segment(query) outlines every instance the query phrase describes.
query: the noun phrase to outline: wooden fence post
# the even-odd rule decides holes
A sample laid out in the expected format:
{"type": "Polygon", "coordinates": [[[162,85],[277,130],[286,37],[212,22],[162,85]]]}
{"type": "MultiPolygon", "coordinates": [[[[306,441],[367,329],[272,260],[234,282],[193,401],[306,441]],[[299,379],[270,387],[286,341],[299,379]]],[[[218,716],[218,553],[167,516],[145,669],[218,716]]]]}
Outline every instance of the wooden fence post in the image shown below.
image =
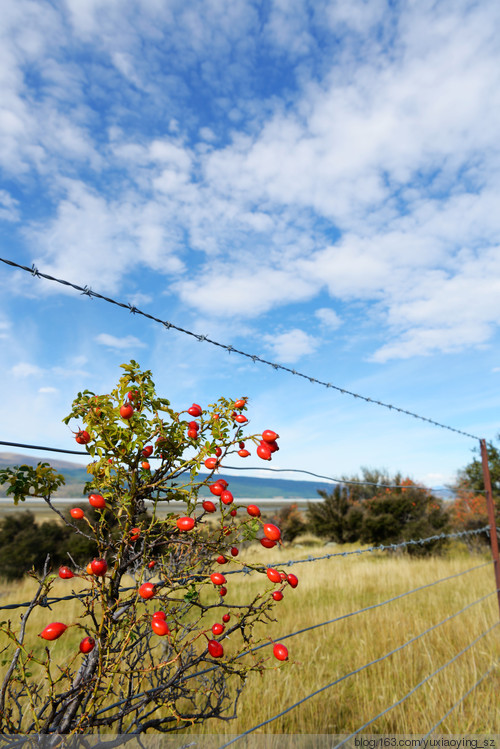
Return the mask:
{"type": "Polygon", "coordinates": [[[495,508],[493,500],[490,474],[489,469],[487,448],[485,439],[481,439],[480,443],[482,466],[486,496],[489,523],[490,527],[490,539],[492,555],[493,560],[498,602],[500,611],[500,565],[499,552],[495,514],[495,508]]]}

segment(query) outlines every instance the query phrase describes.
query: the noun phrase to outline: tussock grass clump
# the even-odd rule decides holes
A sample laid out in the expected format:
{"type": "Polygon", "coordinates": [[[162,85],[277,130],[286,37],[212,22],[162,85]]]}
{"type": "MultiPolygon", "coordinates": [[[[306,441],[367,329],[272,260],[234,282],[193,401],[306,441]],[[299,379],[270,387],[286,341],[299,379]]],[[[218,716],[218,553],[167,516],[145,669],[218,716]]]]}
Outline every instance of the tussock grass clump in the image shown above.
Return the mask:
{"type": "MultiPolygon", "coordinates": [[[[284,597],[276,609],[276,621],[259,624],[255,634],[255,642],[282,641],[289,650],[290,663],[281,665],[273,658],[271,646],[258,652],[268,655],[266,674],[250,673],[239,703],[237,720],[225,722],[213,720],[190,729],[188,733],[239,734],[266,720],[315,691],[339,679],[337,683],[258,731],[264,733],[349,734],[396,702],[500,619],[491,564],[360,613],[355,612],[489,561],[489,554],[471,554],[457,546],[444,557],[415,558],[376,552],[301,563],[285,568],[283,563],[329,552],[329,548],[312,552],[292,546],[267,550],[254,543],[224,569],[237,569],[240,563],[251,562],[295,573],[300,580],[297,588],[284,587],[284,597]],[[493,594],[386,658],[382,657],[487,594],[493,594]],[[283,640],[286,635],[310,627],[315,628],[283,640]],[[329,620],[337,620],[323,626],[313,627],[329,620]],[[342,678],[358,668],[358,674],[342,678]],[[366,663],[382,659],[365,669],[366,663]]],[[[414,692],[407,700],[370,724],[365,733],[420,734],[429,731],[462,696],[500,657],[500,625],[414,692]]],[[[439,725],[438,733],[466,734],[496,733],[499,729],[498,702],[500,671],[498,667],[439,725]]],[[[27,640],[36,648],[45,646],[37,635],[49,621],[78,621],[80,609],[77,601],[67,601],[50,609],[37,608],[30,619],[27,640]]],[[[276,589],[263,574],[229,575],[228,593],[221,607],[220,614],[253,594],[276,589]]],[[[0,605],[29,600],[36,584],[27,578],[20,584],[2,585],[0,605]]],[[[83,631],[74,627],[50,647],[60,664],[74,653],[83,631]]],[[[55,581],[55,595],[67,595],[71,588],[78,589],[78,581],[55,581]]],[[[13,621],[24,609],[1,613],[13,621]]],[[[349,551],[356,547],[345,545],[338,550],[349,551]]]]}

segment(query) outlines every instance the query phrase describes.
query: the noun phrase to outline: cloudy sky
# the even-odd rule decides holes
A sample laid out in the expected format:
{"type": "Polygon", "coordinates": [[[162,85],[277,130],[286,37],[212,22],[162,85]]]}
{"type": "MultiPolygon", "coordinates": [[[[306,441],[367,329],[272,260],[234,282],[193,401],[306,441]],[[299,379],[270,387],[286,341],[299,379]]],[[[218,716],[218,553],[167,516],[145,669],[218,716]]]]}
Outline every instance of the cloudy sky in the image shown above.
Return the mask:
{"type": "MultiPolygon", "coordinates": [[[[123,301],[184,328],[375,399],[394,404],[489,440],[499,432],[500,218],[500,6],[496,0],[126,0],[4,0],[0,22],[0,255],[123,301]]],[[[132,358],[152,370],[159,389],[178,409],[227,397],[249,396],[253,431],[272,428],[281,433],[281,449],[271,466],[301,468],[335,476],[367,466],[398,470],[430,485],[442,484],[471,459],[475,441],[357,400],[233,354],[0,263],[0,376],[2,381],[1,440],[74,447],[70,430],[60,423],[78,389],[106,392],[120,375],[119,364],[132,358]]]]}

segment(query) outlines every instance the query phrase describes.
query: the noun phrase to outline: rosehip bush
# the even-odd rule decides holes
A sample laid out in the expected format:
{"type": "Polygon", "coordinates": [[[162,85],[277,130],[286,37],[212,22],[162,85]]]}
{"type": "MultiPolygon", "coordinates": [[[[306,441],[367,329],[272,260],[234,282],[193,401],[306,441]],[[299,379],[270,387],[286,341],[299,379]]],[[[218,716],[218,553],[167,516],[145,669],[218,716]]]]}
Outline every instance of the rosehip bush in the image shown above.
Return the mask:
{"type": "Polygon", "coordinates": [[[71,556],[54,564],[49,558],[38,578],[38,590],[22,617],[0,624],[0,631],[7,637],[3,655],[9,664],[0,695],[0,731],[4,733],[73,734],[97,732],[142,733],[148,731],[176,731],[207,719],[235,717],[238,698],[249,671],[275,667],[289,655],[280,643],[272,651],[271,626],[273,609],[282,596],[276,594],[276,586],[295,587],[280,570],[245,564],[262,577],[261,591],[243,604],[232,599],[233,573],[244,564],[237,559],[239,543],[259,537],[273,547],[282,542],[279,526],[264,523],[257,507],[237,514],[238,500],[215,475],[226,456],[238,453],[243,437],[248,445],[272,444],[279,435],[268,430],[254,436],[242,433],[248,426],[246,398],[221,399],[205,408],[197,403],[185,403],[185,410],[175,410],[167,399],[157,396],[151,374],[132,361],[110,394],[99,395],[86,390],[78,395],[65,422],[85,437],[84,447],[91,458],[85,503],[90,510],[61,514],[50,499],[61,480],[45,463],[42,470],[5,473],[17,501],[29,495],[42,496],[71,532],[76,549],[78,538],[90,543],[93,553],[81,564],[71,556]],[[55,580],[75,597],[71,609],[51,591],[55,580]],[[43,613],[43,627],[32,635],[27,621],[36,608],[43,613]],[[199,500],[200,488],[217,484],[212,500],[199,500]],[[180,514],[168,509],[171,500],[184,503],[180,514]],[[270,648],[251,649],[266,641],[270,648]],[[66,613],[79,606],[78,616],[66,613]],[[257,637],[257,623],[265,623],[257,637]],[[157,511],[166,504],[166,516],[157,511]]]}

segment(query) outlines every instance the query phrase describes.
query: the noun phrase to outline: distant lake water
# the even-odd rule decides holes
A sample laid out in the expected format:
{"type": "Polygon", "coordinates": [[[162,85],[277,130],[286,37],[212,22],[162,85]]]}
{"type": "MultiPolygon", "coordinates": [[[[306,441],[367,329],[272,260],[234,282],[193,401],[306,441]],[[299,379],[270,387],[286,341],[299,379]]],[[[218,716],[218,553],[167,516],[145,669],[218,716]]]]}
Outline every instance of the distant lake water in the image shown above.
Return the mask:
{"type": "MultiPolygon", "coordinates": [[[[292,504],[296,504],[298,509],[305,511],[309,502],[317,502],[321,499],[289,498],[280,497],[268,498],[253,498],[239,498],[235,501],[235,505],[242,504],[240,505],[257,504],[265,513],[270,513],[278,511],[292,504]]],[[[52,512],[43,499],[39,498],[29,498],[15,506],[13,500],[8,498],[0,498],[0,516],[13,512],[21,512],[24,510],[30,510],[34,512],[52,512]]],[[[52,500],[53,506],[63,511],[68,506],[87,503],[86,497],[78,498],[59,498],[52,500]]],[[[166,513],[170,511],[178,511],[184,507],[186,503],[178,502],[160,502],[158,507],[166,513]]],[[[147,506],[152,506],[152,502],[146,502],[147,506]]]]}

